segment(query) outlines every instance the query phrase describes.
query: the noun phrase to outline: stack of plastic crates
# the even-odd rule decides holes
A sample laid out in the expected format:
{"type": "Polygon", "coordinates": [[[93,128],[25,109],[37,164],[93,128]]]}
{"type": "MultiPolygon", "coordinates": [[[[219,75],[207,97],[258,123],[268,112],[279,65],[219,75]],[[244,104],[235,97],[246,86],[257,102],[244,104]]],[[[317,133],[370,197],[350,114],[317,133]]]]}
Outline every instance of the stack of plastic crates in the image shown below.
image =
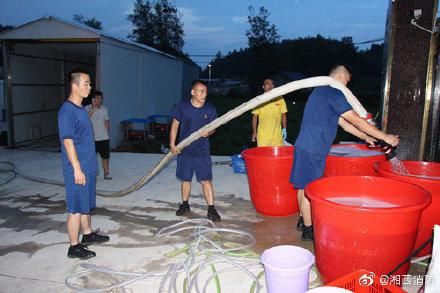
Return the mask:
{"type": "Polygon", "coordinates": [[[358,270],[352,273],[326,284],[326,286],[330,286],[342,288],[349,290],[356,293],[406,293],[406,291],[399,287],[395,285],[389,284],[383,284],[380,282],[380,278],[369,271],[365,270],[358,270]]]}

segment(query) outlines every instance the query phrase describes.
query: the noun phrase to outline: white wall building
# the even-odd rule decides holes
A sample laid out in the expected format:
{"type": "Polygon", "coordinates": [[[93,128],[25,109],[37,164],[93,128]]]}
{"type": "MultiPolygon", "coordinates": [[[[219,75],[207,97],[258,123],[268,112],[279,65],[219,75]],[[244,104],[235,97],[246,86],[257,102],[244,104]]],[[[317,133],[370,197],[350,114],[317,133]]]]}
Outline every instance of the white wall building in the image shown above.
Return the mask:
{"type": "Polygon", "coordinates": [[[68,94],[67,74],[73,67],[80,67],[89,71],[95,88],[104,92],[104,104],[109,110],[111,125],[111,145],[115,146],[122,142],[124,134],[120,121],[130,118],[145,118],[152,114],[168,114],[176,102],[189,94],[191,81],[198,78],[199,71],[198,67],[180,59],[147,46],[110,36],[98,30],[79,24],[52,17],[45,17],[0,34],[4,61],[4,91],[8,121],[8,144],[11,148],[18,143],[58,134],[57,113],[68,94]]]}

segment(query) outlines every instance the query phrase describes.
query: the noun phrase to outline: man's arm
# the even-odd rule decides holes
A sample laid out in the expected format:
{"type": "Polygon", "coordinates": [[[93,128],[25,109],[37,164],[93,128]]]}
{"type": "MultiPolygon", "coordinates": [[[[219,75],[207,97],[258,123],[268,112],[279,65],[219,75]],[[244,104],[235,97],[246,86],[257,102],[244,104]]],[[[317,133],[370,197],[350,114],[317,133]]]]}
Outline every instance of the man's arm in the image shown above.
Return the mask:
{"type": "Polygon", "coordinates": [[[281,120],[282,124],[282,128],[286,129],[287,123],[287,117],[286,113],[282,113],[282,122],[281,120]]]}
{"type": "Polygon", "coordinates": [[[173,118],[172,125],[171,123],[170,138],[170,149],[173,154],[179,154],[180,152],[180,151],[176,146],[175,144],[177,136],[178,130],[180,123],[180,122],[173,118]]]}
{"type": "Polygon", "coordinates": [[[251,141],[256,141],[257,133],[258,117],[258,115],[254,114],[253,113],[252,122],[252,134],[251,141]]]}
{"type": "Polygon", "coordinates": [[[92,103],[89,105],[90,109],[89,108],[88,113],[89,117],[92,117],[96,109],[94,99],[92,99],[92,103]]]}
{"type": "Polygon", "coordinates": [[[82,172],[80,164],[78,159],[76,150],[73,141],[73,139],[63,139],[63,143],[66,150],[66,152],[68,159],[72,166],[74,171],[74,176],[75,184],[84,185],[86,184],[86,181],[84,173],[82,172]]]}
{"type": "Polygon", "coordinates": [[[92,117],[94,113],[97,108],[96,103],[94,98],[93,97],[92,102],[89,106],[90,106],[90,108],[88,112],[89,117],[92,117]]]}
{"type": "Polygon", "coordinates": [[[399,138],[395,135],[387,134],[383,132],[374,126],[369,123],[364,119],[359,116],[354,110],[349,110],[340,116],[350,123],[359,130],[377,139],[380,139],[393,146],[396,146],[399,142],[399,138]]]}
{"type": "Polygon", "coordinates": [[[355,127],[350,123],[344,119],[345,118],[340,117],[338,122],[339,126],[340,126],[347,132],[367,142],[370,146],[374,146],[375,139],[369,136],[365,133],[361,131],[355,127]]]}

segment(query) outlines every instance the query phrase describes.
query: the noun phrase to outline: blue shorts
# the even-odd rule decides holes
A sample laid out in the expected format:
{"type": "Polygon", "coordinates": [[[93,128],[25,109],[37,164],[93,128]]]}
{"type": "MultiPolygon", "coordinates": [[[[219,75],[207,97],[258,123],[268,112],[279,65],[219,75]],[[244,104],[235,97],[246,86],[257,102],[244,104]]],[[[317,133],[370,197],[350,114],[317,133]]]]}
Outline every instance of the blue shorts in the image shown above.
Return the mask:
{"type": "Polygon", "coordinates": [[[294,148],[294,161],[290,177],[290,182],[294,184],[294,188],[300,189],[304,189],[306,185],[317,179],[322,177],[324,173],[325,166],[327,154],[314,153],[310,153],[306,151],[296,148],[294,148]]]}
{"type": "Polygon", "coordinates": [[[73,174],[64,174],[64,179],[66,190],[67,213],[74,213],[89,214],[91,210],[96,207],[96,179],[97,171],[89,174],[85,174],[86,178],[86,185],[79,185],[74,183],[74,178],[73,174]]]}
{"type": "Polygon", "coordinates": [[[195,172],[197,181],[201,181],[212,180],[212,166],[211,157],[208,153],[208,155],[196,156],[185,156],[179,155],[177,159],[176,177],[182,181],[187,181],[192,182],[193,173],[195,172]]]}

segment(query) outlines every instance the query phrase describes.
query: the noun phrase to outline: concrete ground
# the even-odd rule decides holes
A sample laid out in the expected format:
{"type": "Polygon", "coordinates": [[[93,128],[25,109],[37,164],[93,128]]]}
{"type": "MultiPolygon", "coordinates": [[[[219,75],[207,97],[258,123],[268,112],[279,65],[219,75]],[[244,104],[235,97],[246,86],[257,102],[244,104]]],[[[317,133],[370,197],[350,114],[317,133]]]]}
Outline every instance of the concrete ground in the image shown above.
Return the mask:
{"type": "MultiPolygon", "coordinates": [[[[181,222],[182,218],[174,216],[180,200],[180,183],[174,178],[175,160],[150,182],[139,190],[121,198],[97,198],[97,208],[92,215],[92,227],[100,229],[112,238],[107,244],[89,246],[98,256],[86,261],[67,259],[68,241],[66,231],[65,190],[60,186],[40,183],[17,176],[7,184],[1,184],[11,178],[11,173],[0,173],[0,238],[0,292],[71,292],[65,284],[65,276],[81,270],[81,264],[90,264],[128,272],[143,273],[167,269],[176,259],[163,256],[183,246],[187,239],[180,237],[169,239],[159,239],[153,235],[160,229],[181,222]]],[[[213,165],[217,210],[223,218],[217,227],[239,229],[254,235],[257,243],[253,249],[257,254],[275,245],[297,245],[313,251],[313,245],[301,242],[299,233],[294,228],[298,214],[282,218],[267,217],[256,213],[250,200],[247,178],[245,174],[234,174],[230,165],[213,165]]],[[[134,183],[164,156],[155,154],[111,153],[111,173],[113,180],[105,180],[98,175],[97,190],[118,191],[134,183]]],[[[62,182],[59,153],[41,151],[0,149],[0,161],[13,162],[19,171],[30,176],[54,180],[62,182]]],[[[253,280],[243,274],[234,273],[220,275],[222,292],[248,292],[253,280]]],[[[199,183],[193,183],[190,218],[205,218],[206,206],[199,183]]],[[[126,287],[129,292],[157,292],[161,278],[141,280],[126,287]]],[[[82,286],[107,285],[115,281],[94,272],[92,276],[79,278],[76,283],[82,286]]],[[[314,286],[319,285],[319,278],[313,269],[310,280],[314,286]]],[[[424,268],[412,266],[412,272],[416,274],[423,273],[424,268]]],[[[213,157],[213,161],[226,161],[230,157],[213,157]]],[[[406,286],[407,291],[416,292],[416,287],[406,286]]],[[[7,165],[0,163],[0,169],[6,169],[7,165]]],[[[256,269],[255,274],[262,270],[256,269]]]]}

